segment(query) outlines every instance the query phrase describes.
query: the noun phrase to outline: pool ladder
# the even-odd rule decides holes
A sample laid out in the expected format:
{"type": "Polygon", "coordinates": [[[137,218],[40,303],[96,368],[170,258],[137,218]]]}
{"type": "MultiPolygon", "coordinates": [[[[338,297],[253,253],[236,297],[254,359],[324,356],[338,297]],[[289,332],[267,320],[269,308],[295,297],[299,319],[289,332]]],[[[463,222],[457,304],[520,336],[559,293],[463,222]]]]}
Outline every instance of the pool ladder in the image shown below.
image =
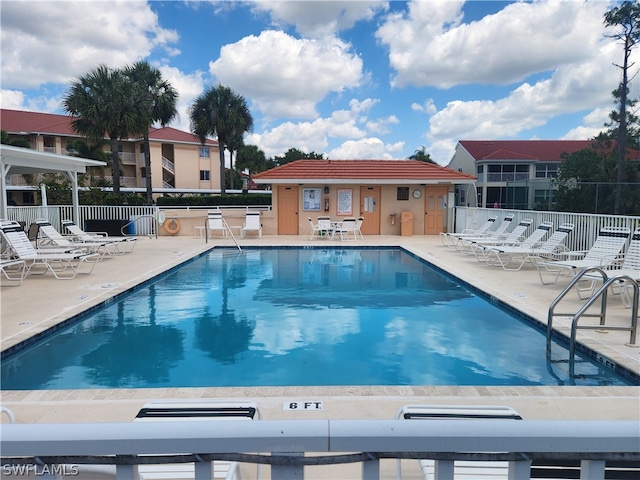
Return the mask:
{"type": "MultiPolygon", "coordinates": [[[[242,251],[242,249],[226,220],[222,217],[221,219],[228,232],[230,236],[233,240],[235,244],[239,251],[242,251]]],[[[209,230],[208,229],[208,220],[205,220],[204,228],[205,234],[205,243],[208,243],[209,238],[208,234],[209,230]]]]}
{"type": "MultiPolygon", "coordinates": [[[[606,271],[597,267],[590,267],[579,272],[551,304],[548,314],[546,338],[547,342],[547,356],[550,360],[551,350],[551,340],[553,332],[553,317],[558,316],[572,317],[571,332],[569,346],[569,371],[570,377],[575,377],[575,353],[576,335],[578,329],[609,330],[615,330],[630,331],[630,337],[629,344],[633,346],[636,342],[636,337],[638,321],[638,302],[640,294],[640,287],[636,281],[627,275],[608,276],[606,271]],[[613,284],[621,281],[628,282],[633,291],[631,302],[631,321],[630,326],[606,325],[607,296],[608,290],[613,284]],[[587,273],[596,273],[602,276],[603,285],[587,299],[586,303],[575,313],[556,313],[555,310],[559,303],[569,292],[574,286],[578,289],[577,285],[587,273]],[[599,325],[579,325],[579,320],[585,317],[593,317],[600,318],[599,325]],[[588,309],[598,300],[600,301],[600,313],[587,313],[588,309]]],[[[626,295],[625,291],[620,294],[626,295]]]]}

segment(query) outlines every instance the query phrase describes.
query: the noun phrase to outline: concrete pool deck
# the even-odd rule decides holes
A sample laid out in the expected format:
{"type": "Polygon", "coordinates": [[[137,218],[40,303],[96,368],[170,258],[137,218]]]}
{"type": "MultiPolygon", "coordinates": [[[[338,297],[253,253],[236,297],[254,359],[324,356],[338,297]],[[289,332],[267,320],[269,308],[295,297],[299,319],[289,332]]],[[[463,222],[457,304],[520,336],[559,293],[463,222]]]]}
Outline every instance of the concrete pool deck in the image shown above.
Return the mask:
{"type": "MultiPolygon", "coordinates": [[[[110,389],[44,391],[1,391],[0,403],[14,411],[18,423],[129,422],[147,401],[167,399],[245,399],[257,402],[265,419],[307,419],[330,418],[340,419],[393,418],[398,408],[407,404],[495,404],[512,406],[526,419],[601,420],[640,420],[640,387],[525,386],[519,387],[427,386],[374,387],[274,387],[110,389]],[[293,401],[322,401],[323,410],[284,410],[283,404],[293,401]]],[[[138,284],[215,246],[233,246],[232,240],[212,240],[207,245],[202,238],[161,236],[157,239],[141,237],[132,253],[106,260],[97,266],[90,275],[80,275],[73,280],[57,280],[50,275],[28,277],[21,286],[3,286],[0,291],[1,346],[4,350],[82,311],[138,284]]],[[[542,285],[535,269],[528,267],[516,272],[508,272],[482,264],[473,257],[442,246],[437,236],[368,236],[357,242],[318,240],[309,241],[306,235],[294,236],[265,236],[261,239],[240,239],[241,246],[301,245],[326,246],[400,246],[545,324],[550,304],[567,283],[566,278],[555,285],[542,285]]],[[[594,330],[583,330],[578,333],[579,341],[619,365],[640,374],[640,348],[627,345],[629,332],[600,333],[594,330]]],[[[630,324],[630,310],[624,308],[618,295],[609,299],[607,323],[630,324]]],[[[581,303],[572,291],[562,311],[575,312],[581,303]]],[[[557,323],[560,330],[568,333],[569,321],[563,319],[557,323]]]]}

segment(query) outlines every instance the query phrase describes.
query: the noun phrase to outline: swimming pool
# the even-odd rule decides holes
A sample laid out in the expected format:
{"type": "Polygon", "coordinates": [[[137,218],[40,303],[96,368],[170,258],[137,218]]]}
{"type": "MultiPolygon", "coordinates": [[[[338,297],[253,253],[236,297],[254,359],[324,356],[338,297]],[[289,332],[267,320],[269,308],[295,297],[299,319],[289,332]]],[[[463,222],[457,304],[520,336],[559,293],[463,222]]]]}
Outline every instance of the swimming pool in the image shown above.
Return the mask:
{"type": "MultiPolygon", "coordinates": [[[[546,361],[544,333],[518,316],[400,249],[341,248],[337,249],[297,248],[273,248],[236,250],[217,248],[95,311],[42,340],[2,360],[2,388],[6,390],[231,386],[393,385],[623,385],[629,383],[599,365],[579,359],[576,379],[569,379],[566,364],[546,361]]],[[[552,352],[560,359],[569,357],[565,347],[556,344],[552,352]]]]}

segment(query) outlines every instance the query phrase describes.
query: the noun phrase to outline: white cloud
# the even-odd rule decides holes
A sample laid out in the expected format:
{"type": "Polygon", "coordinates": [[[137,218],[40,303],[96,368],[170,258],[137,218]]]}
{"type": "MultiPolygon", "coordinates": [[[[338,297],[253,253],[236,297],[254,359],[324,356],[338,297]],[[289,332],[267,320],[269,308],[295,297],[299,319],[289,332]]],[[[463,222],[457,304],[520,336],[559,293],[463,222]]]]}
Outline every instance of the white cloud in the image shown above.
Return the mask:
{"type": "Polygon", "coordinates": [[[189,74],[185,74],[177,68],[165,65],[158,67],[164,77],[179,93],[177,108],[179,117],[171,123],[172,127],[185,131],[190,131],[189,109],[195,98],[203,92],[204,86],[204,79],[203,81],[204,72],[197,71],[189,74]]]}
{"type": "Polygon", "coordinates": [[[146,2],[121,0],[109,1],[76,1],[26,2],[14,1],[0,2],[1,24],[2,80],[4,87],[35,87],[47,83],[66,83],[71,79],[86,72],[101,62],[115,68],[147,57],[155,47],[167,47],[178,38],[177,32],[159,27],[157,16],[146,2]]]}
{"type": "Polygon", "coordinates": [[[462,1],[443,0],[411,2],[407,12],[389,15],[376,34],[379,41],[390,48],[390,64],[397,72],[392,82],[394,86],[434,86],[445,88],[460,84],[483,83],[506,84],[523,80],[533,73],[552,70],[559,64],[578,64],[589,58],[603,32],[602,17],[608,5],[604,2],[569,1],[519,2],[508,5],[497,13],[471,23],[462,23],[462,1]]]}
{"type": "Polygon", "coordinates": [[[614,109],[613,108],[598,108],[588,113],[583,119],[583,124],[568,131],[562,138],[568,140],[580,140],[594,138],[600,133],[605,131],[608,129],[603,125],[610,122],[609,114],[614,109]]]}
{"type": "Polygon", "coordinates": [[[29,110],[24,106],[25,97],[24,93],[16,90],[12,90],[2,89],[0,92],[0,100],[3,108],[9,109],[24,110],[29,110]]]}
{"type": "Polygon", "coordinates": [[[352,27],[355,23],[361,20],[371,20],[378,12],[387,10],[389,2],[377,0],[366,1],[364,0],[347,2],[331,1],[269,1],[261,0],[254,3],[254,10],[268,13],[276,26],[283,25],[294,25],[297,31],[302,35],[313,38],[319,38],[333,35],[338,32],[352,27]]]}
{"type": "Polygon", "coordinates": [[[427,114],[427,115],[431,115],[437,112],[437,108],[435,105],[434,101],[431,97],[422,104],[415,102],[411,104],[411,109],[414,111],[427,114]]]}
{"type": "MultiPolygon", "coordinates": [[[[350,110],[336,110],[328,117],[306,122],[285,122],[271,129],[259,134],[255,133],[247,135],[245,142],[257,145],[268,156],[280,155],[292,147],[308,152],[325,153],[330,141],[338,139],[360,140],[365,138],[371,131],[368,127],[382,128],[386,125],[396,123],[397,119],[392,116],[381,119],[367,120],[370,110],[378,103],[377,99],[368,98],[360,101],[354,99],[349,102],[350,110]]],[[[385,147],[387,152],[400,151],[398,145],[400,143],[385,147]]],[[[362,158],[379,158],[375,157],[361,157],[362,158]]]]}
{"type": "Polygon", "coordinates": [[[317,116],[316,104],[330,93],[342,93],[347,89],[357,87],[363,79],[363,60],[350,51],[350,45],[334,37],[327,37],[320,40],[296,39],[282,32],[270,30],[262,32],[259,36],[248,36],[235,43],[222,47],[219,58],[210,64],[210,72],[222,83],[229,86],[235,91],[251,99],[256,108],[270,117],[301,118],[313,118],[317,116]]]}
{"type": "Polygon", "coordinates": [[[397,159],[397,152],[401,152],[404,146],[404,142],[398,142],[389,145],[384,143],[381,139],[374,137],[370,137],[359,140],[348,140],[338,147],[328,152],[328,157],[332,159],[397,159]]]}

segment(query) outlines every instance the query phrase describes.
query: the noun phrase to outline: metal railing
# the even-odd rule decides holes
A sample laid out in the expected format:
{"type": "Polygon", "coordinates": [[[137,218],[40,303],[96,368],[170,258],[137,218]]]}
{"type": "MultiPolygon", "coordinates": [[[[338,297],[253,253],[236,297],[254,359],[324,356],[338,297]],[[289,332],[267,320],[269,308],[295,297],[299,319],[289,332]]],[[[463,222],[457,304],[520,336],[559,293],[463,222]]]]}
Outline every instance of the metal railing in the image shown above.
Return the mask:
{"type": "MultiPolygon", "coordinates": [[[[271,465],[270,479],[304,478],[307,468],[318,467],[335,470],[333,474],[323,473],[326,478],[345,478],[345,464],[361,464],[360,478],[371,480],[381,478],[381,464],[398,459],[430,459],[434,461],[438,479],[452,479],[456,461],[507,461],[509,478],[531,478],[534,465],[577,463],[582,478],[604,479],[608,463],[624,461],[627,469],[640,473],[640,440],[637,421],[550,421],[527,420],[514,422],[499,420],[263,420],[250,422],[229,420],[212,425],[212,421],[190,422],[146,422],[63,424],[7,424],[2,427],[2,470],[9,473],[17,471],[20,465],[71,465],[81,469],[81,465],[115,465],[118,479],[136,479],[139,465],[188,463],[201,465],[195,471],[195,479],[210,478],[210,462],[220,460],[271,465]]],[[[557,472],[553,478],[578,478],[560,476],[557,472]]],[[[576,474],[575,468],[566,473],[576,474]]]]}
{"type": "Polygon", "coordinates": [[[626,275],[616,275],[614,270],[606,271],[597,267],[592,267],[581,270],[552,302],[548,310],[546,340],[546,348],[547,358],[551,359],[551,343],[553,332],[553,321],[555,317],[563,317],[568,316],[572,317],[568,362],[569,366],[569,373],[572,378],[575,374],[575,365],[576,339],[578,329],[587,329],[603,331],[630,331],[629,345],[636,344],[638,320],[638,310],[639,286],[632,278],[626,275]],[[607,325],[606,320],[608,293],[609,289],[622,281],[628,283],[633,292],[630,308],[631,320],[629,326],[613,325],[607,325]],[[579,282],[584,281],[595,282],[594,275],[598,275],[603,284],[600,288],[587,298],[585,303],[577,312],[561,313],[556,312],[556,308],[571,290],[578,287],[579,282]],[[599,318],[598,324],[579,325],[579,321],[584,318],[599,318]],[[593,312],[589,309],[599,300],[600,308],[598,313],[593,312]]]}

